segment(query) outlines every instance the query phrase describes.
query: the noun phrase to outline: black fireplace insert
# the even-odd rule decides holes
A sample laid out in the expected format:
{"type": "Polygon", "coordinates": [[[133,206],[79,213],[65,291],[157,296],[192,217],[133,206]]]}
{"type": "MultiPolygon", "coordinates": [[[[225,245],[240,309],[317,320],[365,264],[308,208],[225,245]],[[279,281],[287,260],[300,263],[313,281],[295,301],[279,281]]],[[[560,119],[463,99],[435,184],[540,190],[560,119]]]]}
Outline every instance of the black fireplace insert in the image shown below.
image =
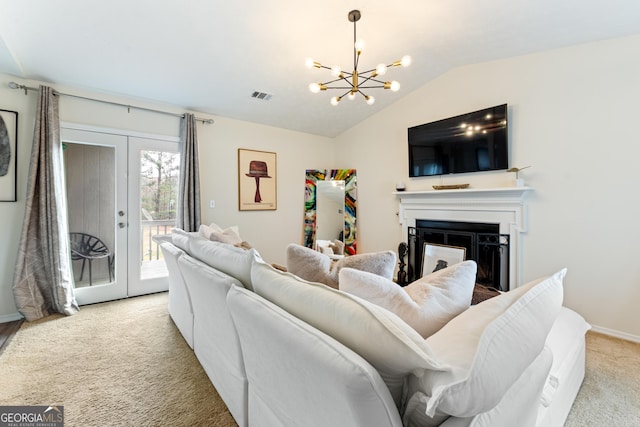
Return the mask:
{"type": "Polygon", "coordinates": [[[499,224],[477,223],[452,221],[416,220],[416,227],[408,227],[408,283],[409,283],[431,272],[422,272],[424,244],[442,245],[465,248],[466,260],[475,260],[478,266],[476,283],[503,291],[507,291],[509,287],[509,235],[499,234],[499,224]]]}

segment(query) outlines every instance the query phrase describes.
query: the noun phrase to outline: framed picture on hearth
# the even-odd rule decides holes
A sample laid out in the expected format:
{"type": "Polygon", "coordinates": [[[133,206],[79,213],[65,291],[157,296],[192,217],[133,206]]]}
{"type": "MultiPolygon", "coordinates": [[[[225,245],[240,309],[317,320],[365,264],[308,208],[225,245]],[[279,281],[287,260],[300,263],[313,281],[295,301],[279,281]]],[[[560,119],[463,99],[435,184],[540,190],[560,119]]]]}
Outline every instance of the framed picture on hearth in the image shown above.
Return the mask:
{"type": "Polygon", "coordinates": [[[466,248],[462,247],[444,245],[425,242],[423,249],[422,272],[421,277],[447,267],[464,261],[466,257],[466,248]]]}

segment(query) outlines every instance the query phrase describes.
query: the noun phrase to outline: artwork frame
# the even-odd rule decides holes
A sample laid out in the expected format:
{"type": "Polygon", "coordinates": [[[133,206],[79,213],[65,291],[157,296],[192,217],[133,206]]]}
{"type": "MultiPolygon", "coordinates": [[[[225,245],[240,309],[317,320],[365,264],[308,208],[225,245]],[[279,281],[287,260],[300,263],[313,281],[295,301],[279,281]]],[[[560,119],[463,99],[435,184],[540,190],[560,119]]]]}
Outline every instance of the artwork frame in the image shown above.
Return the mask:
{"type": "Polygon", "coordinates": [[[4,109],[0,109],[0,202],[17,202],[17,166],[18,120],[18,112],[4,109]]]}
{"type": "Polygon", "coordinates": [[[466,259],[466,248],[464,247],[436,244],[425,242],[423,248],[422,272],[421,276],[434,272],[438,270],[461,262],[466,259]]]}
{"type": "Polygon", "coordinates": [[[238,210],[243,211],[277,210],[277,153],[271,152],[238,148],[238,210]]]}

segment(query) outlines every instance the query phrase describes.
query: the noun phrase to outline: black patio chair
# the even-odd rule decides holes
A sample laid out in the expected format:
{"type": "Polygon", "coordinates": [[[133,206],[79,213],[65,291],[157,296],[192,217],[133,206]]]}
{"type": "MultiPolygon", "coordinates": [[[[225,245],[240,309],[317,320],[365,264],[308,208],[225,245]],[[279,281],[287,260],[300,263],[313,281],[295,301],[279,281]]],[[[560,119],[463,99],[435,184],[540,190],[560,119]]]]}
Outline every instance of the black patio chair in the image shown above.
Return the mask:
{"type": "Polygon", "coordinates": [[[106,246],[102,240],[97,237],[85,233],[77,232],[70,232],[70,242],[71,256],[72,260],[82,260],[82,264],[80,277],[80,281],[82,280],[85,268],[85,265],[88,260],[90,286],[92,286],[92,261],[99,259],[107,259],[109,277],[109,281],[113,281],[114,267],[114,253],[106,246]]]}

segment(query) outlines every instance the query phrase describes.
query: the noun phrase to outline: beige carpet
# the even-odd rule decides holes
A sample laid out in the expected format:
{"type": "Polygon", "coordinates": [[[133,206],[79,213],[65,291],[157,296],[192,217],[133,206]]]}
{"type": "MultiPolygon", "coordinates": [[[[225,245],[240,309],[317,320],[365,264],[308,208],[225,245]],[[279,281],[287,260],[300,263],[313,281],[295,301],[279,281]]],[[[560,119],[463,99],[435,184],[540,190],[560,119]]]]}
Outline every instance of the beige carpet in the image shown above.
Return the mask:
{"type": "Polygon", "coordinates": [[[586,372],[583,384],[564,427],[640,427],[640,344],[618,339],[597,333],[589,332],[587,336],[586,372]]]}
{"type": "Polygon", "coordinates": [[[0,357],[0,405],[64,405],[65,426],[237,426],[192,352],[173,324],[167,312],[167,295],[163,293],[113,302],[81,307],[79,314],[69,317],[55,315],[39,321],[24,324],[0,357]]]}
{"type": "MultiPolygon", "coordinates": [[[[167,295],[163,293],[113,302],[82,307],[79,314],[69,317],[57,315],[35,322],[24,324],[0,357],[0,405],[64,405],[66,426],[207,426],[234,427],[235,423],[192,352],[176,329],[167,313],[167,295]]],[[[640,426],[640,345],[590,332],[587,337],[587,367],[585,380],[565,427],[640,426]]]]}

